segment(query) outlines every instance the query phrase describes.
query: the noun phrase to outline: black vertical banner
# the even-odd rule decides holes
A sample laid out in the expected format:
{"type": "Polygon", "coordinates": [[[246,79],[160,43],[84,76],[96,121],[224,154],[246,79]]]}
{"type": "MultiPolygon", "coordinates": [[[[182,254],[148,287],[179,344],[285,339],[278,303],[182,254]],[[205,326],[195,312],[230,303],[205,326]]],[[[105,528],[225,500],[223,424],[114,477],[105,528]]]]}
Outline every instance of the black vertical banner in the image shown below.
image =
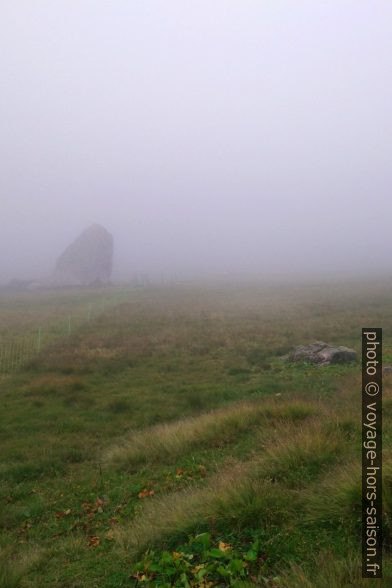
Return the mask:
{"type": "Polygon", "coordinates": [[[362,335],[362,578],[382,578],[382,573],[382,328],[362,328],[362,335]]]}

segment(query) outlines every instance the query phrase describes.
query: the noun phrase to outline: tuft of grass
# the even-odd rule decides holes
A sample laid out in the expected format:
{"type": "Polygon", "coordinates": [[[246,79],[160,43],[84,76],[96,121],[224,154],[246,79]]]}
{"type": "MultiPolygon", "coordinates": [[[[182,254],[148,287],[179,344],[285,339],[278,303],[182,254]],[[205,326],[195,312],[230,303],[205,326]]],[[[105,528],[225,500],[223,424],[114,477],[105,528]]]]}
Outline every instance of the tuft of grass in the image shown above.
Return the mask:
{"type": "MultiPolygon", "coordinates": [[[[280,575],[272,585],[277,587],[286,588],[341,588],[346,587],[359,588],[363,586],[369,586],[369,580],[362,579],[361,560],[358,552],[351,549],[344,559],[332,550],[322,552],[313,558],[312,564],[304,568],[298,564],[292,564],[289,571],[280,575]]],[[[382,581],[373,580],[376,586],[382,586],[382,581]]]]}
{"type": "Polygon", "coordinates": [[[226,527],[233,529],[233,525],[251,525],[263,515],[264,525],[281,519],[289,501],[289,496],[283,489],[279,489],[268,480],[258,480],[249,475],[254,465],[237,463],[223,472],[213,477],[206,488],[185,490],[152,502],[138,514],[130,525],[118,530],[117,536],[121,549],[133,557],[139,555],[148,547],[152,547],[158,544],[171,545],[184,540],[188,534],[226,527]]]}
{"type": "Polygon", "coordinates": [[[0,547],[0,588],[21,588],[26,585],[25,580],[29,572],[36,566],[41,564],[43,557],[43,552],[35,548],[31,548],[27,550],[21,555],[18,552],[15,546],[9,545],[5,547],[0,547]]]}
{"type": "Polygon", "coordinates": [[[172,463],[190,451],[202,447],[214,446],[231,442],[251,429],[262,424],[266,430],[280,420],[302,420],[314,414],[314,408],[311,404],[299,401],[292,402],[273,400],[265,401],[244,402],[206,413],[198,417],[192,417],[168,424],[161,424],[134,434],[121,444],[106,450],[103,460],[113,467],[126,469],[131,468],[143,463],[161,462],[166,463],[172,463]]]}
{"type": "Polygon", "coordinates": [[[18,567],[16,562],[12,560],[12,554],[11,550],[7,549],[7,550],[4,549],[0,551],[0,588],[20,588],[23,575],[21,571],[18,567]]]}
{"type": "Polygon", "coordinates": [[[319,422],[315,421],[307,427],[301,428],[289,436],[276,436],[274,441],[265,449],[265,457],[269,474],[274,480],[283,481],[287,484],[294,485],[307,483],[319,475],[337,460],[338,456],[344,452],[344,439],[334,436],[325,432],[319,422]]]}
{"type": "Polygon", "coordinates": [[[304,502],[304,510],[303,517],[306,522],[328,528],[337,529],[343,525],[349,525],[354,531],[359,529],[361,522],[361,508],[362,498],[360,461],[356,459],[348,463],[341,464],[337,469],[333,471],[333,476],[327,473],[324,478],[317,486],[317,492],[313,485],[303,491],[302,495],[304,502]]]}
{"type": "Polygon", "coordinates": [[[319,476],[324,467],[330,465],[338,456],[338,440],[329,447],[330,438],[321,431],[320,425],[314,423],[311,427],[298,431],[293,423],[285,430],[281,428],[272,435],[269,442],[259,457],[240,463],[236,463],[212,477],[205,488],[197,488],[155,500],[140,512],[128,527],[119,532],[119,539],[124,549],[135,555],[140,554],[143,549],[168,541],[172,543],[184,538],[189,533],[202,531],[212,526],[216,529],[238,529],[257,526],[265,527],[276,522],[283,523],[291,518],[293,509],[299,500],[298,493],[292,490],[293,487],[302,487],[304,482],[319,476]]]}
{"type": "Polygon", "coordinates": [[[127,412],[131,410],[132,406],[131,402],[126,398],[119,398],[117,399],[112,401],[108,404],[108,408],[110,412],[117,413],[122,413],[127,412]]]}
{"type": "Polygon", "coordinates": [[[4,464],[2,468],[2,474],[7,478],[15,483],[22,483],[28,481],[38,480],[47,477],[54,477],[64,474],[65,468],[64,462],[58,458],[45,458],[41,459],[36,459],[34,463],[27,463],[25,462],[18,464],[17,463],[8,465],[4,464]]]}

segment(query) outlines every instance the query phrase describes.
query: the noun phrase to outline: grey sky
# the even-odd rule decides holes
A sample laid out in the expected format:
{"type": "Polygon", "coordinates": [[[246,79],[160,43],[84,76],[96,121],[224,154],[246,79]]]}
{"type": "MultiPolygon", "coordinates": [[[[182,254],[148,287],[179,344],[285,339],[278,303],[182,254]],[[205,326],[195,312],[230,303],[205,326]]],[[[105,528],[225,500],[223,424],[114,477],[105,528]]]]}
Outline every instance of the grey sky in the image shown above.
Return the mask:
{"type": "Polygon", "coordinates": [[[183,271],[293,271],[359,269],[362,263],[391,268],[392,93],[392,2],[385,0],[235,0],[2,0],[0,7],[0,157],[0,280],[49,272],[59,252],[84,228],[94,222],[103,223],[115,236],[117,273],[183,271]]]}

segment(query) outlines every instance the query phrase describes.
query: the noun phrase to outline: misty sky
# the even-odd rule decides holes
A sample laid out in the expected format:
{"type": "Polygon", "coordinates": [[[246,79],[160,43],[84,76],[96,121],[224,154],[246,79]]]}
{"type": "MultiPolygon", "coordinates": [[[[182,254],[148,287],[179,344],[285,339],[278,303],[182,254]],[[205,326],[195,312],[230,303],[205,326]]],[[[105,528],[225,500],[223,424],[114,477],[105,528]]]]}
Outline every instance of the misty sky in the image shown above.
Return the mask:
{"type": "Polygon", "coordinates": [[[374,0],[42,0],[1,0],[0,5],[0,281],[14,277],[31,277],[49,272],[62,249],[85,227],[98,221],[114,234],[116,249],[116,275],[131,275],[135,272],[185,272],[358,270],[371,263],[392,273],[392,32],[392,1],[374,0]]]}

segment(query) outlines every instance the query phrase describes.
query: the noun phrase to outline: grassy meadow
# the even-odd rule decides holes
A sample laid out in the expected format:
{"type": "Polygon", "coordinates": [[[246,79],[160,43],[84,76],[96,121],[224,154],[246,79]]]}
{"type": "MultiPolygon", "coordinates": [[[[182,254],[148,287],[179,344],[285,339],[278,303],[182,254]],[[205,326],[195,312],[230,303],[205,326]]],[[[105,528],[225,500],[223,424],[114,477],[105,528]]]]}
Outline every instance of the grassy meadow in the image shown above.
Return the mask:
{"type": "MultiPolygon", "coordinates": [[[[42,328],[51,335],[43,341],[41,351],[15,372],[1,376],[0,588],[56,587],[61,588],[111,588],[127,586],[247,586],[336,588],[369,584],[361,579],[361,420],[360,364],[323,367],[290,364],[283,357],[296,345],[319,340],[360,350],[362,326],[384,328],[384,361],[392,363],[392,284],[388,282],[353,282],[328,284],[185,284],[168,287],[0,294],[0,342],[42,328]],[[65,323],[69,315],[79,318],[68,335],[65,323]],[[96,310],[85,320],[90,304],[96,310]]],[[[392,578],[392,559],[389,552],[392,529],[392,378],[384,378],[384,575],[392,578]]]]}

